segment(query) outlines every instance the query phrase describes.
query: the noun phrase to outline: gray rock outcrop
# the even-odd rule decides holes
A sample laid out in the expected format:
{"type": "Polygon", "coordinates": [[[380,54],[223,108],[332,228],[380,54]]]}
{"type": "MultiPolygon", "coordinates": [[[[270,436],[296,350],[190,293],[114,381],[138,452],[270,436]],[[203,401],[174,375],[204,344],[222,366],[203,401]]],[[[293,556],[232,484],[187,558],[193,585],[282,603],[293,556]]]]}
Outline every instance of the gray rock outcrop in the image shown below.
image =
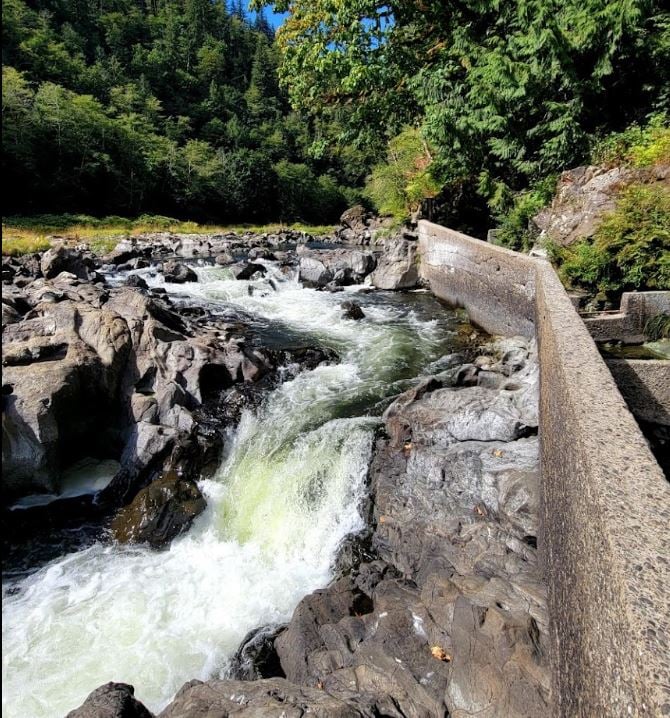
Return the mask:
{"type": "Polygon", "coordinates": [[[561,246],[567,246],[579,240],[592,236],[606,214],[615,208],[617,199],[622,190],[634,182],[650,183],[661,182],[665,184],[670,183],[670,165],[661,165],[654,168],[639,170],[622,167],[609,168],[594,166],[579,167],[562,173],[559,179],[556,194],[550,206],[540,212],[533,220],[540,233],[539,241],[548,240],[561,246]]]}
{"type": "Polygon", "coordinates": [[[376,268],[371,275],[371,282],[376,288],[389,290],[410,289],[416,287],[419,281],[417,250],[416,242],[404,239],[388,239],[382,243],[383,251],[376,268]]]}

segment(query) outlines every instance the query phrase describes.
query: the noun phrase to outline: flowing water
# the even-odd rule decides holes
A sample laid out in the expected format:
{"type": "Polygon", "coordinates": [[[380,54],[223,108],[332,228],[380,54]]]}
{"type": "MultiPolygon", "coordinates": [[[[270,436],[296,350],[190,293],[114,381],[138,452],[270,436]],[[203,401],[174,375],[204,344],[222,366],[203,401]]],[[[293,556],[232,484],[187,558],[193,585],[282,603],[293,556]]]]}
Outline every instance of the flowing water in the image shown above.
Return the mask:
{"type": "Polygon", "coordinates": [[[194,297],[221,312],[242,311],[251,318],[256,335],[266,342],[318,344],[336,349],[342,362],[301,373],[272,391],[260,409],[244,413],[216,477],[201,484],[209,505],[191,529],[164,551],[101,542],[63,556],[28,575],[14,576],[3,582],[3,715],[7,718],[55,718],[74,708],[98,685],[112,680],[132,683],[140,700],[153,710],[160,710],[187,679],[220,676],[246,632],[262,624],[286,622],[302,596],[328,583],[337,547],[345,536],[364,527],[359,507],[363,496],[375,425],[389,397],[403,390],[409,380],[427,370],[452,350],[457,319],[428,295],[355,294],[367,316],[361,323],[342,319],[340,304],[351,292],[332,294],[305,289],[269,264],[277,290],[264,281],[233,281],[225,268],[199,268],[201,283],[167,287],[172,295],[194,297]]]}

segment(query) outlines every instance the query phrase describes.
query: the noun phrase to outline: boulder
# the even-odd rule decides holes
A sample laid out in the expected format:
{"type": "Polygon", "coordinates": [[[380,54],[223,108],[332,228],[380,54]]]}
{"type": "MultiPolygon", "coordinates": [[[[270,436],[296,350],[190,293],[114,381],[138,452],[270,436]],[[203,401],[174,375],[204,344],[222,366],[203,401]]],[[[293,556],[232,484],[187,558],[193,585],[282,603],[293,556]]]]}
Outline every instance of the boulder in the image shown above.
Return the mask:
{"type": "Polygon", "coordinates": [[[146,281],[139,275],[135,274],[130,274],[127,278],[125,282],[125,286],[132,287],[144,290],[148,290],[148,285],[146,281]]]}
{"type": "Polygon", "coordinates": [[[275,647],[275,639],[283,631],[284,626],[269,625],[251,631],[244,638],[238,650],[231,660],[227,673],[229,678],[248,681],[266,678],[285,677],[275,647]]]}
{"type": "Polygon", "coordinates": [[[216,255],[215,259],[215,263],[218,265],[223,266],[234,263],[234,257],[228,252],[223,252],[216,255]]]}
{"type": "Polygon", "coordinates": [[[131,503],[120,510],[111,522],[112,536],[121,543],[147,543],[154,548],[161,548],[169,544],[174,538],[188,529],[194,520],[206,508],[206,502],[194,481],[180,477],[173,471],[168,471],[139,492],[131,503]]]}
{"type": "Polygon", "coordinates": [[[371,273],[371,281],[374,286],[380,289],[392,290],[409,289],[416,287],[419,281],[417,246],[415,242],[403,239],[386,240],[383,246],[384,250],[377,263],[377,268],[371,273]]]}
{"type": "Polygon", "coordinates": [[[80,458],[81,451],[113,441],[104,430],[117,403],[123,367],[131,349],[130,335],[126,322],[109,310],[65,300],[55,304],[43,303],[33,312],[32,318],[6,326],[3,335],[4,361],[3,380],[13,390],[5,399],[3,416],[3,486],[6,493],[19,495],[34,491],[57,491],[60,468],[80,458]]]}
{"type": "Polygon", "coordinates": [[[40,262],[40,267],[42,275],[47,279],[52,279],[62,272],[68,272],[76,276],[77,278],[86,280],[91,279],[94,271],[95,263],[90,255],[86,255],[80,251],[69,249],[61,245],[49,249],[42,254],[40,262]]]}
{"type": "Polygon", "coordinates": [[[235,279],[240,280],[247,280],[252,278],[257,273],[264,275],[267,271],[264,265],[251,262],[240,262],[231,266],[231,270],[235,279]]]}
{"type": "Polygon", "coordinates": [[[310,256],[301,256],[299,266],[299,279],[304,286],[313,288],[324,287],[333,280],[333,273],[321,260],[310,256]]]}
{"type": "Polygon", "coordinates": [[[166,282],[177,283],[196,282],[198,279],[196,272],[185,264],[172,260],[168,260],[162,264],[161,270],[165,278],[166,282]]]}
{"type": "Polygon", "coordinates": [[[249,250],[248,255],[249,259],[261,259],[271,261],[275,261],[276,257],[274,253],[269,250],[269,249],[261,247],[254,247],[249,250]]]}
{"type": "Polygon", "coordinates": [[[140,703],[134,696],[134,686],[126,684],[110,682],[94,690],[80,707],[68,713],[66,718],[154,718],[153,714],[140,703]]]}
{"type": "Polygon", "coordinates": [[[355,205],[344,212],[340,218],[340,224],[344,227],[360,233],[364,232],[367,228],[368,221],[370,218],[370,213],[361,205],[355,205]]]}
{"type": "Polygon", "coordinates": [[[346,318],[355,320],[359,320],[365,317],[365,315],[362,309],[358,303],[354,301],[346,301],[341,304],[341,308],[344,309],[343,318],[346,318]]]}

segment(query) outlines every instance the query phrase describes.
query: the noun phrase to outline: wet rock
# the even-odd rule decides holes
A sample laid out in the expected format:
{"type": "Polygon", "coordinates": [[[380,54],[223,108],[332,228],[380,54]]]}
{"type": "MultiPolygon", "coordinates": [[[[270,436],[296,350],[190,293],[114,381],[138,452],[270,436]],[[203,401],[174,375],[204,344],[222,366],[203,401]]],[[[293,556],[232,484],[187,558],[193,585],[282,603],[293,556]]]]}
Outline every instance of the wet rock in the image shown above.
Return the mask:
{"type": "Polygon", "coordinates": [[[172,471],[164,474],[139,492],[131,504],[121,509],[114,518],[111,524],[111,530],[115,539],[121,543],[147,543],[154,548],[160,548],[169,544],[174,538],[188,529],[194,520],[206,508],[206,502],[195,482],[178,476],[176,472],[172,471]]]}
{"type": "Polygon", "coordinates": [[[550,690],[548,663],[548,626],[545,591],[536,551],[539,505],[539,457],[537,437],[518,438],[516,426],[523,412],[517,404],[519,394],[536,390],[534,378],[537,367],[534,353],[521,339],[492,343],[488,362],[478,362],[499,377],[502,386],[513,380],[515,388],[458,387],[454,379],[461,367],[451,367],[442,379],[429,378],[399,397],[384,416],[389,439],[377,440],[370,472],[374,517],[371,540],[343,578],[303,599],[275,645],[287,679],[305,686],[318,686],[349,703],[349,692],[369,697],[376,710],[385,715],[422,716],[444,715],[465,716],[485,715],[506,717],[548,715],[550,690]],[[519,355],[508,354],[515,347],[519,355]]]}
{"type": "Polygon", "coordinates": [[[384,250],[371,277],[372,284],[379,289],[394,290],[415,288],[419,281],[417,247],[417,243],[403,239],[385,240],[384,245],[384,250]]]}
{"type": "Polygon", "coordinates": [[[196,272],[185,264],[172,260],[168,260],[162,264],[161,270],[167,282],[174,283],[196,282],[198,279],[196,272]]]}
{"type": "Polygon", "coordinates": [[[252,278],[256,273],[263,275],[267,272],[266,268],[261,264],[250,262],[239,262],[231,267],[231,270],[235,279],[240,280],[247,280],[252,278]]]}
{"type": "Polygon", "coordinates": [[[126,278],[125,284],[126,286],[146,290],[149,288],[147,282],[140,276],[136,274],[132,274],[126,278]]]}
{"type": "Polygon", "coordinates": [[[256,629],[248,633],[243,640],[238,650],[231,660],[227,673],[229,678],[236,680],[243,680],[247,681],[268,678],[285,677],[274,643],[278,635],[284,630],[284,626],[275,626],[271,625],[256,629]]]}
{"type": "Polygon", "coordinates": [[[365,314],[360,306],[357,302],[353,301],[346,301],[341,304],[341,308],[344,309],[343,318],[355,320],[359,320],[364,318],[365,314]]]}
{"type": "Polygon", "coordinates": [[[234,263],[234,258],[229,252],[223,252],[215,256],[215,264],[222,266],[234,263]]]}
{"type": "Polygon", "coordinates": [[[153,714],[144,707],[134,696],[134,686],[126,684],[110,682],[94,690],[80,707],[68,713],[66,718],[154,718],[153,714]]]}

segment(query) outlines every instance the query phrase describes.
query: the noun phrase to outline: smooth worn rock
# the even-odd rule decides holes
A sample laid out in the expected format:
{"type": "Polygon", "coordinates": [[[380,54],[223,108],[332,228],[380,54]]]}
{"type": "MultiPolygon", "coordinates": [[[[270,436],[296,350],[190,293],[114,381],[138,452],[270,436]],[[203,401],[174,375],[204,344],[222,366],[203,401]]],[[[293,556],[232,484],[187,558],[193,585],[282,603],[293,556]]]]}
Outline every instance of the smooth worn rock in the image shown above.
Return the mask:
{"type": "Polygon", "coordinates": [[[195,482],[178,476],[176,472],[167,472],[138,493],[131,504],[121,509],[114,518],[111,524],[111,530],[115,539],[121,543],[147,543],[154,548],[160,548],[169,544],[174,538],[188,529],[194,520],[206,508],[206,502],[195,482]]]}
{"type": "Polygon", "coordinates": [[[66,718],[154,718],[153,714],[140,703],[134,696],[134,686],[126,684],[110,682],[94,690],[80,707],[68,713],[66,718]]]}

